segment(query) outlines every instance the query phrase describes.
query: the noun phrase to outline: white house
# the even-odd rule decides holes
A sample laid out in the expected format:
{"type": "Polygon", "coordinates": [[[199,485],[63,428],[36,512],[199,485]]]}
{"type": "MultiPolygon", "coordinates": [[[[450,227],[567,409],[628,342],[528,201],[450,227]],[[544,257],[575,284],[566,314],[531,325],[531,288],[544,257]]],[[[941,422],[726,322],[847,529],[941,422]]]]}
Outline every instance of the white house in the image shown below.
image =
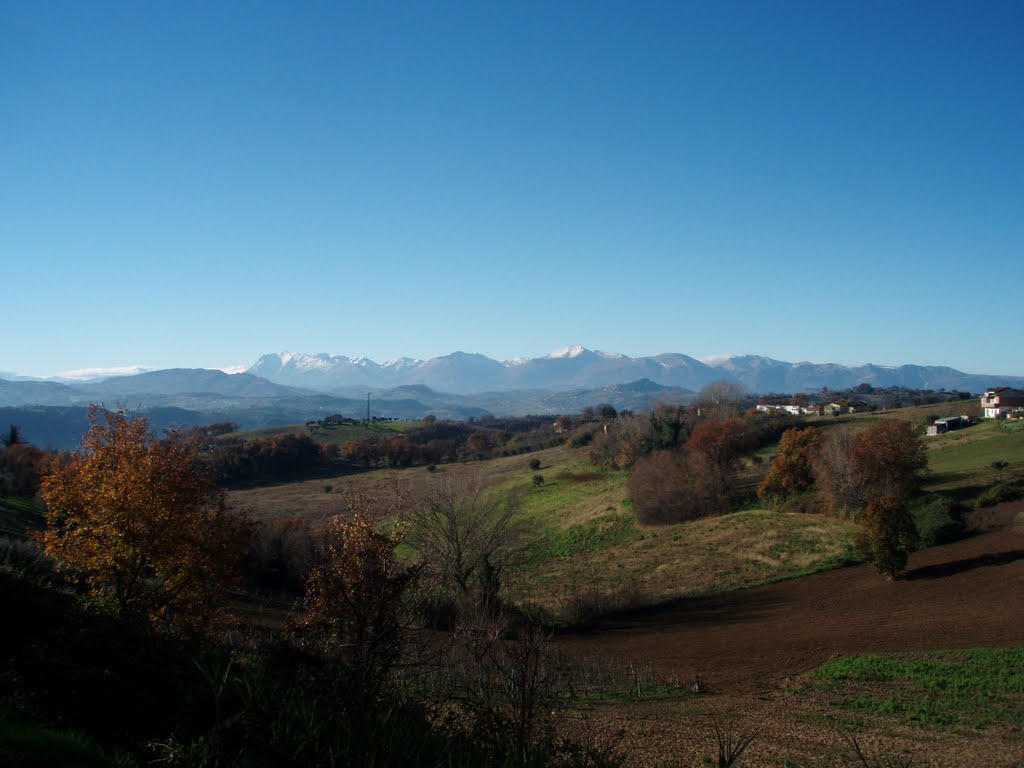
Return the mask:
{"type": "Polygon", "coordinates": [[[1007,418],[1016,410],[1024,408],[1024,391],[1008,387],[994,387],[988,389],[981,398],[981,405],[985,418],[1007,418]]]}

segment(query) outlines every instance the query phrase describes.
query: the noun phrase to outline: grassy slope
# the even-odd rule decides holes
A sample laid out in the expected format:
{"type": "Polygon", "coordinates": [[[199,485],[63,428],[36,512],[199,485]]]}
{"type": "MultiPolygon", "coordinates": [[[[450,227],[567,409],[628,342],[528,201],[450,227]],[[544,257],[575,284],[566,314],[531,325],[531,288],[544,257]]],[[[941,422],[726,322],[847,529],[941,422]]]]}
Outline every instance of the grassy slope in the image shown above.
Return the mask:
{"type": "MultiPolygon", "coordinates": [[[[555,609],[579,588],[611,593],[632,589],[645,602],[748,586],[830,567],[843,558],[853,534],[852,525],[832,518],[752,510],[680,525],[652,527],[637,524],[627,502],[626,473],[596,470],[586,459],[586,451],[559,447],[529,454],[476,463],[439,466],[436,477],[486,473],[490,481],[505,489],[522,488],[524,496],[519,520],[526,531],[528,556],[525,566],[505,578],[512,595],[555,609]],[[542,466],[536,472],[528,468],[530,458],[539,458],[542,466]],[[546,480],[541,487],[532,486],[533,474],[541,474],[546,480]]],[[[316,520],[345,510],[348,495],[373,499],[375,514],[386,514],[391,506],[384,500],[434,478],[423,467],[403,470],[381,470],[331,479],[332,491],[326,494],[324,479],[232,492],[231,501],[251,507],[258,518],[295,514],[316,520]]]]}
{"type": "MultiPolygon", "coordinates": [[[[527,532],[528,553],[526,566],[504,578],[511,595],[554,608],[572,599],[574,593],[590,590],[608,594],[631,592],[645,602],[743,587],[820,570],[844,561],[856,528],[851,523],[824,516],[788,514],[756,509],[674,526],[639,526],[630,509],[625,486],[628,473],[597,470],[587,461],[587,451],[558,447],[526,455],[438,467],[437,477],[485,473],[491,482],[504,489],[522,488],[525,497],[519,519],[527,532]],[[542,487],[532,487],[534,473],[546,478],[542,487]],[[536,473],[527,466],[532,457],[542,460],[536,473]]],[[[261,518],[294,514],[316,520],[345,511],[349,494],[369,500],[371,514],[388,515],[392,498],[434,478],[422,467],[402,470],[383,470],[233,492],[232,500],[250,507],[261,518]]],[[[927,491],[961,490],[969,497],[1001,478],[1024,476],[1024,430],[1011,431],[1006,424],[987,421],[969,428],[926,440],[931,470],[924,483],[927,491]],[[1010,466],[998,473],[989,465],[996,460],[1010,461],[1010,466]]],[[[897,418],[923,424],[924,417],[937,411],[933,405],[876,414],[860,414],[817,421],[828,429],[842,424],[862,429],[883,419],[897,418]]]]}
{"type": "Polygon", "coordinates": [[[930,475],[926,479],[926,487],[930,490],[945,490],[976,487],[983,488],[1003,480],[1012,480],[1024,478],[1024,424],[993,421],[989,420],[968,428],[927,439],[930,475]],[[1000,471],[990,466],[997,461],[1005,461],[1009,465],[1000,471]]]}

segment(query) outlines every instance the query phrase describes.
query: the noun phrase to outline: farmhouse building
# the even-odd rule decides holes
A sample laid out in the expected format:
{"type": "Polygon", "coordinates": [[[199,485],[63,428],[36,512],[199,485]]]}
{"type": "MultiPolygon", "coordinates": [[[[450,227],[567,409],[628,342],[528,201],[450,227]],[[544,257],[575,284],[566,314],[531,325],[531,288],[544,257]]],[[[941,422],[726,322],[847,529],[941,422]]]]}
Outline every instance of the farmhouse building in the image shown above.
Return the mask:
{"type": "Polygon", "coordinates": [[[788,404],[761,403],[756,405],[756,411],[766,413],[774,411],[779,411],[794,415],[821,415],[822,411],[820,406],[815,404],[801,405],[792,403],[788,404]]]}
{"type": "Polygon", "coordinates": [[[981,405],[985,418],[1007,418],[1015,411],[1024,410],[1024,391],[1008,387],[993,387],[988,389],[981,398],[981,405]]]}
{"type": "Polygon", "coordinates": [[[967,415],[946,417],[937,420],[926,428],[926,434],[930,436],[941,434],[970,425],[970,419],[967,415]]]}
{"type": "Polygon", "coordinates": [[[823,413],[827,415],[835,415],[841,413],[856,413],[868,410],[868,406],[864,403],[860,401],[851,401],[844,400],[826,404],[822,409],[823,413]]]}

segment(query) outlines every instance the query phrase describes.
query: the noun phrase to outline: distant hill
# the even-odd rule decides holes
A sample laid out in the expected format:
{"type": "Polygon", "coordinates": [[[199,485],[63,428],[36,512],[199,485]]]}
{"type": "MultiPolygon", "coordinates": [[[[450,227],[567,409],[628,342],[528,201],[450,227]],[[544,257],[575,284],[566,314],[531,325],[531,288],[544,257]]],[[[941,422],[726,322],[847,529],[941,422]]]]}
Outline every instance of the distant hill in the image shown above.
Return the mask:
{"type": "Polygon", "coordinates": [[[238,397],[286,397],[298,394],[294,388],[280,385],[249,373],[228,374],[218,370],[204,369],[166,369],[129,376],[120,376],[93,383],[80,384],[76,387],[77,391],[98,395],[143,395],[147,394],[170,395],[186,393],[205,393],[238,397]]]}
{"type": "MultiPolygon", "coordinates": [[[[89,428],[86,406],[57,407],[53,406],[13,407],[0,407],[0,424],[17,424],[25,441],[41,447],[68,450],[76,448],[80,444],[83,433],[89,428]]],[[[150,419],[150,427],[158,434],[169,428],[196,426],[215,422],[207,415],[174,408],[163,408],[140,413],[150,419]]]]}
{"type": "Polygon", "coordinates": [[[72,388],[60,383],[41,381],[13,381],[0,379],[0,406],[39,405],[57,406],[66,405],[71,405],[79,401],[81,394],[72,388]]]}

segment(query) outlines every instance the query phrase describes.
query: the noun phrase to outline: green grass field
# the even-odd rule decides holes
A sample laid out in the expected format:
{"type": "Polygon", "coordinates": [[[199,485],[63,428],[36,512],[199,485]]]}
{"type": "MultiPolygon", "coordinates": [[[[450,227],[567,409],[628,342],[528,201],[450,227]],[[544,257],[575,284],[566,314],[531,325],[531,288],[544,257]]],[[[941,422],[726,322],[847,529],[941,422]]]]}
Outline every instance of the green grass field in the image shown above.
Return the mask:
{"type": "Polygon", "coordinates": [[[842,708],[875,714],[896,716],[907,723],[940,726],[979,728],[1001,723],[1024,724],[1024,646],[1007,648],[984,648],[960,651],[908,654],[854,656],[826,664],[814,673],[815,686],[835,696],[834,705],[842,708]]]}
{"type": "Polygon", "coordinates": [[[969,487],[985,487],[999,482],[1024,479],[1024,424],[1001,421],[987,420],[967,428],[927,439],[929,466],[929,474],[925,479],[925,489],[940,491],[969,487]],[[992,466],[994,462],[1006,462],[1008,466],[998,470],[992,466]]]}

